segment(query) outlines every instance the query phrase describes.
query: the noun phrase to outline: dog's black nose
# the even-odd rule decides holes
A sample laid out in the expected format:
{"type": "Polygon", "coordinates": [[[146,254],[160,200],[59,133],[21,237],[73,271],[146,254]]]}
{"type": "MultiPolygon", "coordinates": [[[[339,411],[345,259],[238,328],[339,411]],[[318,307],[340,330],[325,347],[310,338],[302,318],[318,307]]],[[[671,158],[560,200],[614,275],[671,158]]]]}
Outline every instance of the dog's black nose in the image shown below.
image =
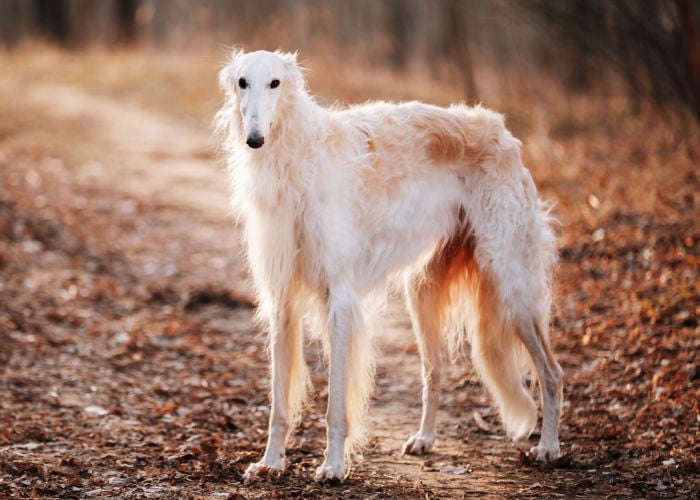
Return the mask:
{"type": "Polygon", "coordinates": [[[247,137],[246,144],[250,147],[254,149],[261,148],[264,143],[264,137],[258,134],[254,133],[247,137]]]}

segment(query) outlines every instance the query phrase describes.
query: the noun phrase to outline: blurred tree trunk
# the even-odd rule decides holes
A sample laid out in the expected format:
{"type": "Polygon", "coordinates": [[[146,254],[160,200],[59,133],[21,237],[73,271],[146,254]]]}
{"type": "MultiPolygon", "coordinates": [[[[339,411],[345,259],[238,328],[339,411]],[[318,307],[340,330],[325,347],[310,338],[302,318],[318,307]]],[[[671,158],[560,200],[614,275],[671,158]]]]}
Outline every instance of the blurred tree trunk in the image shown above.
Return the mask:
{"type": "Polygon", "coordinates": [[[139,0],[117,0],[117,21],[118,25],[117,32],[117,41],[124,44],[130,44],[134,42],[136,38],[136,12],[139,6],[139,0]]]}
{"type": "Polygon", "coordinates": [[[68,43],[70,39],[70,25],[68,15],[68,0],[36,0],[35,7],[35,15],[36,25],[41,35],[51,40],[64,44],[68,43]]]}
{"type": "Polygon", "coordinates": [[[413,32],[415,24],[413,8],[411,10],[411,4],[403,0],[389,0],[387,7],[389,24],[388,29],[392,39],[389,51],[389,62],[396,68],[405,68],[410,59],[411,45],[413,38],[413,32]]]}
{"type": "Polygon", "coordinates": [[[445,39],[447,42],[447,50],[449,58],[457,67],[462,83],[463,89],[468,100],[477,100],[478,97],[474,74],[474,69],[467,30],[466,21],[468,14],[468,2],[461,0],[447,0],[447,22],[445,28],[445,39]]]}
{"type": "Polygon", "coordinates": [[[692,0],[676,0],[676,6],[678,10],[679,24],[679,42],[681,46],[681,52],[685,57],[685,67],[687,74],[687,80],[692,103],[696,117],[700,120],[700,38],[698,35],[696,12],[694,10],[692,0]]]}
{"type": "Polygon", "coordinates": [[[0,2],[0,41],[6,46],[11,48],[17,45],[27,34],[31,29],[32,6],[27,0],[5,0],[0,2]]]}

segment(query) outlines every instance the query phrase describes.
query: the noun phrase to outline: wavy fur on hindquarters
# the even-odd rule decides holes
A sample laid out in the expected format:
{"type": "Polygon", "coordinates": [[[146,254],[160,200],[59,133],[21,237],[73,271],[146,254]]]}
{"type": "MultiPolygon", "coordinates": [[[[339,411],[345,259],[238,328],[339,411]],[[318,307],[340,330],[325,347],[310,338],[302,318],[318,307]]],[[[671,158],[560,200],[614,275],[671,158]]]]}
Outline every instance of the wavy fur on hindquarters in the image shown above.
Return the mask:
{"type": "MultiPolygon", "coordinates": [[[[285,376],[273,381],[271,430],[292,429],[301,407],[307,379],[301,346],[300,314],[314,304],[316,323],[338,368],[346,367],[341,379],[331,364],[329,419],[329,449],[320,477],[333,478],[346,473],[347,456],[359,440],[373,377],[373,347],[364,324],[361,301],[385,285],[388,277],[403,273],[413,285],[432,283],[442,340],[455,352],[470,338],[474,363],[497,403],[507,431],[516,438],[530,434],[536,420],[535,405],[521,383],[522,352],[527,351],[547,389],[545,400],[548,426],[559,416],[560,372],[547,341],[550,301],[549,271],[554,261],[554,238],[529,172],[521,165],[520,144],[505,127],[502,116],[484,108],[456,105],[445,108],[414,102],[398,104],[379,102],[342,109],[320,108],[305,90],[304,79],[293,54],[262,52],[234,52],[219,78],[227,98],[215,120],[227,154],[233,206],[242,224],[261,317],[270,329],[270,346],[287,341],[293,348],[272,371],[285,376]],[[345,459],[338,455],[337,440],[341,438],[345,459]]],[[[259,471],[284,454],[283,441],[271,438],[259,471]]],[[[545,458],[557,442],[555,424],[543,448],[545,458]]],[[[420,321],[422,312],[413,311],[412,317],[420,321]]]]}

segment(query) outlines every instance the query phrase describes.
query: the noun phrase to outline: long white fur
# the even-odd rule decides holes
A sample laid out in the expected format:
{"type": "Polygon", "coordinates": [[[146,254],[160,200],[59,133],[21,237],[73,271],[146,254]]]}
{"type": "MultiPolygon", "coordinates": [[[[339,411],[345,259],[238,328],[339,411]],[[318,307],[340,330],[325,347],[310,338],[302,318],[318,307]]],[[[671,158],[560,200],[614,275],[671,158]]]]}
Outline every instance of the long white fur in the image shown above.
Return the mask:
{"type": "Polygon", "coordinates": [[[504,126],[503,116],[483,108],[458,105],[445,108],[414,102],[395,104],[378,102],[341,109],[321,108],[308,93],[295,54],[234,51],[219,77],[226,99],[215,120],[228,158],[233,206],[242,223],[261,318],[269,329],[272,381],[269,439],[262,461],[249,465],[245,479],[284,468],[285,442],[298,418],[309,381],[303,354],[302,318],[312,316],[323,333],[330,359],[327,445],[325,461],[317,471],[318,480],[342,479],[348,472],[350,454],[362,438],[362,423],[372,386],[374,359],[371,339],[363,319],[363,300],[385,287],[389,278],[402,277],[423,364],[423,414],[419,431],[404,444],[404,453],[430,452],[435,440],[442,345],[458,351],[467,339],[472,343],[472,360],[494,398],[508,434],[517,439],[530,435],[536,423],[536,405],[522,382],[522,354],[526,352],[539,377],[543,398],[543,428],[540,443],[530,451],[543,462],[559,454],[558,425],[561,402],[561,370],[549,348],[550,269],[555,259],[554,236],[530,175],[520,160],[520,144],[504,126]]]}

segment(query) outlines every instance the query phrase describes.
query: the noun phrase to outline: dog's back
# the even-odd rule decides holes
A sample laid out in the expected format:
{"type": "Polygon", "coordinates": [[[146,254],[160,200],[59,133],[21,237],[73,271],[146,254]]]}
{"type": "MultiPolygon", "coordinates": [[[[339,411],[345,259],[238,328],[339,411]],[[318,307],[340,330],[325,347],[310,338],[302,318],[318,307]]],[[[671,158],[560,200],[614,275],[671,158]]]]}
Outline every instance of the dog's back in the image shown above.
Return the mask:
{"type": "Polygon", "coordinates": [[[454,105],[448,108],[413,101],[399,104],[379,102],[353,106],[340,112],[338,117],[347,119],[351,125],[358,128],[367,138],[367,150],[379,158],[398,159],[393,165],[410,175],[416,171],[434,166],[441,166],[451,169],[459,169],[464,166],[479,164],[483,167],[488,160],[495,160],[498,154],[506,148],[520,145],[506,129],[502,115],[480,106],[470,107],[462,104],[454,105]]]}

